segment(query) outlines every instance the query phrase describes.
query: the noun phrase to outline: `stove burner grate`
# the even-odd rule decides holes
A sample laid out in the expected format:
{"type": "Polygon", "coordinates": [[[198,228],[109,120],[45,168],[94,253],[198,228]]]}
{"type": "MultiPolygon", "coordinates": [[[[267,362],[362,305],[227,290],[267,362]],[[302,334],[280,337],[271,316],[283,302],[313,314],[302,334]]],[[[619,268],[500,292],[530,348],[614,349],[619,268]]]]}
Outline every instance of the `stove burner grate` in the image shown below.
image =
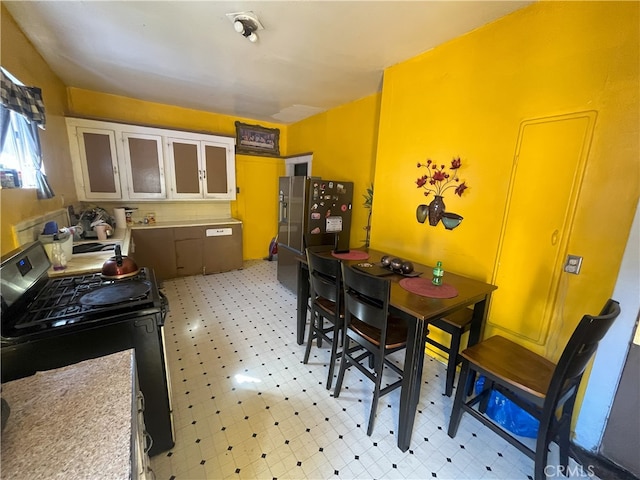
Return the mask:
{"type": "Polygon", "coordinates": [[[84,320],[117,313],[126,309],[133,309],[152,301],[151,290],[151,283],[147,278],[144,268],[140,273],[133,277],[121,280],[104,280],[99,273],[80,276],[63,277],[51,279],[28,307],[26,313],[14,324],[14,328],[21,330],[32,327],[47,328],[80,322],[84,320]]]}
{"type": "Polygon", "coordinates": [[[114,305],[126,302],[134,301],[145,297],[151,289],[150,283],[138,281],[136,282],[130,282],[108,285],[97,288],[82,295],[79,299],[80,304],[90,306],[101,306],[114,305]]]}

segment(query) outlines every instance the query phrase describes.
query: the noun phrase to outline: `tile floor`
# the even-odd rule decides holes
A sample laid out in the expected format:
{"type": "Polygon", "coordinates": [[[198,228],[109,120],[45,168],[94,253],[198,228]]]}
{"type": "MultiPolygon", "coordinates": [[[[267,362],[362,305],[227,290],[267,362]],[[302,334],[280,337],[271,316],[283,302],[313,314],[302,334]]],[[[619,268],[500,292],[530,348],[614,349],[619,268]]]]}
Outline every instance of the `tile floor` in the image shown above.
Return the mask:
{"type": "MultiPolygon", "coordinates": [[[[176,442],[172,450],[153,457],[151,463],[157,479],[330,479],[394,479],[401,478],[424,479],[525,479],[533,476],[533,462],[495,434],[467,416],[463,416],[457,436],[453,440],[446,434],[452,399],[443,395],[444,365],[431,357],[425,360],[422,390],[410,450],[402,452],[396,447],[399,389],[381,399],[372,437],[365,435],[373,385],[354,368],[347,372],[340,397],[335,399],[325,387],[329,351],[325,343],[320,350],[314,345],[309,363],[303,365],[304,346],[297,345],[295,337],[296,297],[276,280],[276,263],[258,260],[246,262],[243,270],[214,275],[187,277],[166,281],[162,289],[169,299],[170,311],[165,327],[167,354],[171,376],[176,442]]],[[[574,477],[589,477],[589,470],[571,460],[570,470],[574,477]]]]}

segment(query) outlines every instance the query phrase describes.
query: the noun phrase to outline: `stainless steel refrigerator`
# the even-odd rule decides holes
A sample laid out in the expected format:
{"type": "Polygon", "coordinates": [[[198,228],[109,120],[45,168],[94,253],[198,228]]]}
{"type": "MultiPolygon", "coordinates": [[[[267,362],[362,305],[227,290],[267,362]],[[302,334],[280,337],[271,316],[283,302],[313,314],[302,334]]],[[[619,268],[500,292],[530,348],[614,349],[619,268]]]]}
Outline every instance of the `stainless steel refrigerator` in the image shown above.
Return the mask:
{"type": "Polygon", "coordinates": [[[293,292],[297,291],[297,269],[298,263],[295,257],[303,255],[306,247],[324,245],[339,252],[349,251],[353,190],[353,182],[327,180],[316,177],[292,176],[294,177],[279,177],[279,209],[277,275],[279,281],[293,292]]]}

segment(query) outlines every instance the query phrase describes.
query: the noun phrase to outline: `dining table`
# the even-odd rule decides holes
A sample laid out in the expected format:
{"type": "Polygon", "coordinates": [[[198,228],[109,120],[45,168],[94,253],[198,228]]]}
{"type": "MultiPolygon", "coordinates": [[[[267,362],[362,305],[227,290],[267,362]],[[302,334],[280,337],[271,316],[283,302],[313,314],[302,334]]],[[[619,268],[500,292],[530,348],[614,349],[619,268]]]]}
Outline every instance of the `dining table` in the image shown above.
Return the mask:
{"type": "MultiPolygon", "coordinates": [[[[446,316],[464,308],[473,307],[472,321],[468,339],[469,346],[479,342],[482,338],[488,308],[492,292],[498,288],[494,285],[445,270],[442,284],[456,294],[447,298],[434,298],[423,294],[413,293],[401,285],[401,280],[406,277],[398,272],[382,277],[391,281],[390,298],[390,308],[394,314],[401,317],[407,322],[408,330],[400,402],[397,445],[403,452],[409,450],[417,407],[419,402],[425,350],[425,337],[428,332],[429,322],[446,316]]],[[[310,292],[307,259],[303,256],[298,256],[297,311],[297,344],[302,345],[304,341],[310,292]]],[[[383,256],[392,254],[368,248],[350,250],[349,254],[333,254],[330,248],[319,252],[320,255],[332,256],[349,265],[365,263],[379,265],[383,256]]],[[[431,279],[433,267],[413,262],[414,272],[421,272],[421,278],[431,279]]]]}

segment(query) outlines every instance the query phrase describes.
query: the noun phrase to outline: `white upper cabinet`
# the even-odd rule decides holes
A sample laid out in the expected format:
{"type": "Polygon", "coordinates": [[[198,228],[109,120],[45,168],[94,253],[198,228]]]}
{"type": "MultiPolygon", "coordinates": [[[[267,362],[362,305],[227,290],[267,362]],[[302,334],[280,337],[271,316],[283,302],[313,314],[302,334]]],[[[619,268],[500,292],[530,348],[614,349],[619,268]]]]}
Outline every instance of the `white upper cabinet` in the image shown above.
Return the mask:
{"type": "Polygon", "coordinates": [[[203,198],[203,165],[201,154],[200,141],[190,141],[183,139],[170,138],[168,141],[169,160],[171,181],[170,188],[172,198],[177,198],[194,199],[203,198]]]}
{"type": "Polygon", "coordinates": [[[128,198],[133,199],[166,198],[166,190],[164,170],[164,159],[162,147],[162,137],[158,135],[148,135],[125,132],[123,136],[123,143],[128,192],[128,198]]]}
{"type": "Polygon", "coordinates": [[[115,131],[107,129],[101,129],[79,127],[69,131],[72,158],[76,157],[79,161],[74,163],[74,175],[79,196],[82,196],[88,200],[99,199],[122,199],[119,169],[116,151],[115,131]]]}
{"type": "Polygon", "coordinates": [[[66,118],[78,200],[120,200],[197,199],[234,200],[236,196],[235,171],[235,138],[82,119],[66,118]]]}
{"type": "Polygon", "coordinates": [[[234,155],[234,139],[221,137],[215,140],[199,140],[195,138],[181,138],[168,138],[168,155],[170,170],[170,197],[177,199],[221,199],[232,200],[236,198],[234,155]]]}

